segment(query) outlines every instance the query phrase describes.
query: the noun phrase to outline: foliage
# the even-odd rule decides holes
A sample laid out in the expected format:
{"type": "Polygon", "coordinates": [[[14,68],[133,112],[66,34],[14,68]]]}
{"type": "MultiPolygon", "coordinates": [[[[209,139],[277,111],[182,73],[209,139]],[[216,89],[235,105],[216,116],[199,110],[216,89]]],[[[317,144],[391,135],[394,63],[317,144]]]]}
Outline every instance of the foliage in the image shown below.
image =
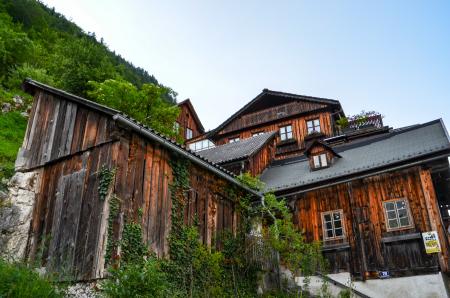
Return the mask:
{"type": "Polygon", "coordinates": [[[336,122],[337,125],[342,129],[347,128],[349,125],[349,121],[347,117],[340,117],[336,122]]]}
{"type": "Polygon", "coordinates": [[[119,268],[111,270],[111,276],[102,286],[103,291],[108,297],[119,298],[142,297],[169,297],[168,292],[170,287],[167,274],[161,269],[161,262],[155,258],[152,257],[139,263],[124,264],[119,268]]]}
{"type": "Polygon", "coordinates": [[[13,89],[22,84],[24,78],[32,78],[42,83],[56,87],[58,87],[55,78],[50,75],[46,69],[33,67],[33,66],[27,63],[25,63],[12,70],[10,73],[8,80],[6,80],[5,85],[10,88],[13,89]]]}
{"type": "Polygon", "coordinates": [[[152,84],[144,84],[140,90],[130,83],[122,80],[109,79],[101,83],[90,81],[89,86],[93,89],[87,93],[91,99],[100,103],[117,109],[125,113],[155,130],[169,136],[175,137],[178,135],[174,130],[173,125],[179,113],[179,108],[166,102],[163,98],[174,92],[168,88],[159,86],[152,84]]]}
{"type": "Polygon", "coordinates": [[[9,178],[13,175],[14,171],[14,164],[17,153],[22,142],[27,124],[27,119],[15,111],[3,114],[0,112],[0,184],[0,189],[7,187],[1,183],[3,178],[9,178]]]}
{"type": "Polygon", "coordinates": [[[106,197],[107,196],[110,189],[111,182],[113,181],[115,174],[115,169],[110,169],[106,166],[102,166],[99,173],[99,184],[98,189],[99,195],[99,199],[103,201],[106,197]]]}
{"type": "Polygon", "coordinates": [[[63,297],[62,292],[55,288],[50,279],[46,277],[40,277],[38,273],[29,268],[23,264],[18,263],[10,264],[0,259],[0,297],[63,297]]]}
{"type": "Polygon", "coordinates": [[[138,263],[146,256],[148,255],[148,250],[147,246],[143,243],[142,234],[142,229],[140,223],[130,222],[124,225],[124,228],[121,242],[120,243],[122,252],[121,259],[125,264],[138,263]]]}
{"type": "Polygon", "coordinates": [[[109,202],[109,209],[107,237],[107,244],[105,257],[105,261],[107,264],[111,264],[111,259],[113,251],[114,248],[116,243],[113,241],[114,237],[113,232],[113,225],[115,220],[119,213],[120,207],[120,199],[114,194],[110,197],[109,202]]]}

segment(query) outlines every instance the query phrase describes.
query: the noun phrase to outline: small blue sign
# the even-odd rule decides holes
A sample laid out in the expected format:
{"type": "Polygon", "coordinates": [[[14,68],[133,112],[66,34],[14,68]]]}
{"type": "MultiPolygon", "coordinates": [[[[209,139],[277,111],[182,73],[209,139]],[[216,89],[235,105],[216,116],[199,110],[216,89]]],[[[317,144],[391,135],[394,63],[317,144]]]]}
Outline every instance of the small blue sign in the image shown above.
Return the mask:
{"type": "Polygon", "coordinates": [[[390,275],[389,271],[379,271],[379,278],[381,279],[385,279],[390,277],[390,275]]]}

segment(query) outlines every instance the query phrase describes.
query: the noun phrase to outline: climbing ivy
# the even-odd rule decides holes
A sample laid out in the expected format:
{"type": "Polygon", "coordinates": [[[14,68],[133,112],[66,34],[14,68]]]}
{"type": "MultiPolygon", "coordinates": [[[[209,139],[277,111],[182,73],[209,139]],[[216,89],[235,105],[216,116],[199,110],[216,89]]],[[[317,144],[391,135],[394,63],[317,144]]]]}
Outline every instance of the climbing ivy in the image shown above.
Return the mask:
{"type": "Polygon", "coordinates": [[[108,194],[111,183],[113,181],[115,174],[115,168],[110,170],[107,166],[103,165],[99,172],[99,184],[98,189],[99,195],[99,199],[103,201],[106,197],[108,194]]]}
{"type": "Polygon", "coordinates": [[[108,223],[107,240],[107,244],[105,258],[105,263],[107,264],[111,264],[111,260],[114,247],[116,246],[116,242],[114,241],[114,237],[113,228],[114,222],[118,215],[120,210],[120,199],[114,194],[110,197],[109,202],[109,210],[108,223]]]}

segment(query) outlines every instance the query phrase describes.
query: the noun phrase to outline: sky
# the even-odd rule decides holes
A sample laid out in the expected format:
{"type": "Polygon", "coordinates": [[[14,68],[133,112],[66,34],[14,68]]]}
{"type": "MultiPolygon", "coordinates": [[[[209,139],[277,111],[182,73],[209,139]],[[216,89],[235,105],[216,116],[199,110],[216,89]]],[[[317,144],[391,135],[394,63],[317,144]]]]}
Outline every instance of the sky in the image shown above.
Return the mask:
{"type": "Polygon", "coordinates": [[[384,123],[395,128],[442,118],[450,129],[450,1],[266,1],[262,0],[248,1],[204,1],[72,0],[43,0],[46,4],[73,21],[87,32],[95,32],[109,47],[137,66],[144,68],[160,82],[178,92],[178,101],[190,98],[206,130],[214,128],[266,88],[291,93],[335,99],[340,101],[346,114],[375,110],[384,115],[384,123]]]}

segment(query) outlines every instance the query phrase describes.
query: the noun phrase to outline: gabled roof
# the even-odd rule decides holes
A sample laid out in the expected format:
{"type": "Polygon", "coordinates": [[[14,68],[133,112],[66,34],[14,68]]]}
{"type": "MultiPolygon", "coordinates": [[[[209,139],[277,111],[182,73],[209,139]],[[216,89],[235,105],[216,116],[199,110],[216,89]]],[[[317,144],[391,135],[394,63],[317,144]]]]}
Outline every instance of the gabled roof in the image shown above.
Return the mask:
{"type": "Polygon", "coordinates": [[[189,109],[195,120],[200,132],[204,134],[205,130],[194,108],[189,98],[187,99],[186,99],[177,104],[180,107],[184,105],[189,109]]]}
{"type": "Polygon", "coordinates": [[[265,182],[268,190],[283,191],[326,186],[329,183],[343,181],[350,178],[359,177],[401,167],[406,167],[422,163],[429,159],[440,158],[450,155],[450,139],[441,119],[405,129],[394,130],[390,133],[362,142],[351,143],[332,147],[342,158],[336,160],[330,167],[316,171],[310,171],[308,159],[304,156],[282,161],[276,161],[262,173],[261,180],[265,182]]]}
{"type": "Polygon", "coordinates": [[[170,151],[181,155],[197,165],[210,171],[216,174],[222,178],[257,196],[261,195],[238,182],[235,178],[237,176],[217,164],[211,162],[195,152],[180,144],[160,133],[119,111],[64,91],[27,78],[23,82],[22,86],[25,91],[34,94],[38,90],[43,90],[47,92],[63,98],[67,100],[78,104],[87,108],[111,117],[114,121],[118,122],[123,126],[134,131],[145,138],[158,143],[170,151]]]}
{"type": "Polygon", "coordinates": [[[324,142],[320,140],[316,139],[314,139],[307,145],[304,152],[305,156],[309,157],[310,153],[311,150],[316,146],[321,146],[332,153],[337,157],[341,157],[333,148],[324,142]]]}
{"type": "Polygon", "coordinates": [[[262,90],[262,92],[236,112],[232,115],[216,128],[211,131],[209,135],[213,135],[221,130],[228,124],[236,118],[251,109],[257,104],[261,102],[265,97],[271,96],[279,101],[285,102],[292,101],[305,101],[333,106],[334,106],[338,109],[343,110],[338,100],[316,97],[301,95],[270,90],[266,88],[262,90]]]}
{"type": "Polygon", "coordinates": [[[197,152],[197,153],[212,162],[220,164],[243,159],[251,156],[256,153],[261,149],[271,140],[275,137],[276,133],[272,132],[266,133],[241,140],[231,143],[229,143],[209,149],[197,152]]]}

